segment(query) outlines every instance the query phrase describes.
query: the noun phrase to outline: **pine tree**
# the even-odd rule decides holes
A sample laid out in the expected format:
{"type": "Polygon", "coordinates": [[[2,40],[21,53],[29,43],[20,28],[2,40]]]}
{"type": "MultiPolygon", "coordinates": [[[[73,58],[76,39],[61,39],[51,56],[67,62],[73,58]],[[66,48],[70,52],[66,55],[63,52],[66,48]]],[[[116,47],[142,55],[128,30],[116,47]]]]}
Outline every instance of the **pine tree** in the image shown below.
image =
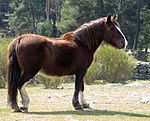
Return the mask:
{"type": "Polygon", "coordinates": [[[10,8],[9,4],[9,0],[0,0],[0,28],[7,28],[8,26],[8,15],[7,15],[11,9],[10,8]]]}

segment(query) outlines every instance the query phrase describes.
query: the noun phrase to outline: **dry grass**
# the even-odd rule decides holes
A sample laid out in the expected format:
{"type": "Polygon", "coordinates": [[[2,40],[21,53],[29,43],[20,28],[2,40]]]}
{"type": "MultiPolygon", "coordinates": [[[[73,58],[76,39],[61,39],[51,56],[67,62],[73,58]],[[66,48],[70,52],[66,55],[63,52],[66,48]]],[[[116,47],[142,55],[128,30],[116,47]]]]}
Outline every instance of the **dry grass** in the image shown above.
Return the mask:
{"type": "Polygon", "coordinates": [[[7,95],[6,94],[7,90],[5,89],[0,89],[0,121],[149,121],[150,119],[150,104],[142,104],[140,103],[140,99],[145,96],[150,96],[150,86],[144,87],[137,87],[115,86],[93,85],[86,85],[85,88],[85,94],[86,98],[93,110],[78,111],[74,111],[74,110],[71,104],[71,101],[73,93],[73,89],[74,85],[72,84],[67,84],[63,85],[64,89],[59,89],[55,90],[49,89],[44,89],[41,87],[28,87],[27,90],[31,99],[29,113],[12,113],[7,106],[6,99],[7,95]]]}

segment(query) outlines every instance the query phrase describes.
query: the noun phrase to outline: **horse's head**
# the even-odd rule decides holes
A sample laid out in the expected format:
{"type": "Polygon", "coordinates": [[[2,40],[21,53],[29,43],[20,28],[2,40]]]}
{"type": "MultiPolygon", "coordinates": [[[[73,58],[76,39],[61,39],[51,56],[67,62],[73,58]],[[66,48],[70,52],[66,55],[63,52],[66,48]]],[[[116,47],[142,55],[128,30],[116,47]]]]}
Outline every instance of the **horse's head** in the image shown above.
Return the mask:
{"type": "Polygon", "coordinates": [[[103,36],[103,40],[115,47],[120,49],[122,48],[126,48],[128,43],[125,36],[124,35],[121,30],[117,22],[117,15],[111,16],[112,15],[108,15],[106,18],[105,22],[104,23],[104,29],[103,36]]]}

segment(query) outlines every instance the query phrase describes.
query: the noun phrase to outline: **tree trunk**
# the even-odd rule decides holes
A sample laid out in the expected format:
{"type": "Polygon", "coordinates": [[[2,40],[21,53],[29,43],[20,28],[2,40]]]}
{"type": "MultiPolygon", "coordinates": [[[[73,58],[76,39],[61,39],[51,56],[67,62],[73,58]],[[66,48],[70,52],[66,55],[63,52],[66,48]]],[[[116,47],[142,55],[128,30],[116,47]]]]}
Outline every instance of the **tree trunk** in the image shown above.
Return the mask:
{"type": "Polygon", "coordinates": [[[36,33],[35,20],[35,16],[33,6],[32,0],[30,0],[31,11],[32,21],[32,31],[30,32],[35,33],[36,33]]]}
{"type": "Polygon", "coordinates": [[[45,10],[47,18],[47,21],[49,24],[50,20],[50,16],[49,18],[50,12],[50,0],[46,0],[46,5],[45,10]]]}
{"type": "Polygon", "coordinates": [[[140,18],[141,4],[141,0],[137,0],[137,6],[136,19],[137,19],[136,26],[136,31],[134,41],[133,50],[137,50],[138,42],[139,35],[140,31],[140,18]]]}

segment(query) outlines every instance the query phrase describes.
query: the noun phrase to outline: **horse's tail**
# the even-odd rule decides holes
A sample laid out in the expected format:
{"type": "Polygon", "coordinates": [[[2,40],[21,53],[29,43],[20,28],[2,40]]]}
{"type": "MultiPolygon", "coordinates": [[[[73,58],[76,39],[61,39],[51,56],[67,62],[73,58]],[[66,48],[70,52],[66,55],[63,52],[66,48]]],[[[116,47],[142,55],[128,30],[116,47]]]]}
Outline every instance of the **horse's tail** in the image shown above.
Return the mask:
{"type": "Polygon", "coordinates": [[[9,103],[12,108],[15,106],[13,105],[18,103],[16,103],[17,101],[18,87],[20,75],[21,71],[19,66],[16,53],[18,44],[20,40],[19,41],[15,40],[10,44],[8,51],[9,55],[8,56],[8,105],[9,103]]]}

